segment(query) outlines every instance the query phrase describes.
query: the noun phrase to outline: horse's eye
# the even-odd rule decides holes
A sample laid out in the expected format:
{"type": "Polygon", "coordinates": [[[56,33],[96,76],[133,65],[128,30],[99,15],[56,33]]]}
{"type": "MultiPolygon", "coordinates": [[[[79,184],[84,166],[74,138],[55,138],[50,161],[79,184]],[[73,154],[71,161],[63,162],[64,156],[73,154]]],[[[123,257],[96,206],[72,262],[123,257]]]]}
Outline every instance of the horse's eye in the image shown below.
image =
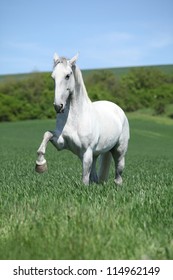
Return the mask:
{"type": "Polygon", "coordinates": [[[70,74],[67,74],[65,77],[66,80],[69,80],[70,76],[70,74]]]}

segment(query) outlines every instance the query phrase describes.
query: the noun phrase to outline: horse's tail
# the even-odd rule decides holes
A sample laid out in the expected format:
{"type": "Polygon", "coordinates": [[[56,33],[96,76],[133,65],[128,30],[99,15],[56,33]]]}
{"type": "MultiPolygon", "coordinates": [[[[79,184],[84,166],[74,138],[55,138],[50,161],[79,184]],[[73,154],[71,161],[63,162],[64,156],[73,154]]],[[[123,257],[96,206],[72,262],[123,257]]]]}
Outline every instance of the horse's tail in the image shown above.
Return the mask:
{"type": "Polygon", "coordinates": [[[99,174],[98,179],[100,184],[101,183],[106,182],[108,180],[109,170],[111,162],[112,156],[110,152],[106,152],[106,153],[100,155],[100,159],[99,174]]]}

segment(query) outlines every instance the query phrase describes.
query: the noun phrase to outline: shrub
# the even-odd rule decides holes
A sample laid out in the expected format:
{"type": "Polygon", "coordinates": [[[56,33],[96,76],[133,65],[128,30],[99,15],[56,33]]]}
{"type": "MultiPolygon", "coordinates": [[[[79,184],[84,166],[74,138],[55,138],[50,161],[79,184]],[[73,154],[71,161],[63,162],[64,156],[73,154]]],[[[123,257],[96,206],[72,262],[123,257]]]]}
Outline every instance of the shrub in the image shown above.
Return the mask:
{"type": "MultiPolygon", "coordinates": [[[[144,108],[153,108],[155,114],[163,114],[167,105],[169,104],[173,104],[173,77],[168,75],[153,67],[147,67],[143,68],[133,68],[125,75],[119,78],[117,78],[114,72],[110,70],[101,70],[95,71],[85,78],[86,87],[89,95],[93,101],[100,100],[107,100],[115,102],[125,110],[129,112],[144,108]]],[[[0,121],[10,121],[30,119],[55,118],[54,110],[52,105],[54,93],[54,83],[49,73],[33,73],[25,77],[17,80],[11,79],[0,83],[0,121]]],[[[172,113],[168,115],[172,117],[172,113]]]]}

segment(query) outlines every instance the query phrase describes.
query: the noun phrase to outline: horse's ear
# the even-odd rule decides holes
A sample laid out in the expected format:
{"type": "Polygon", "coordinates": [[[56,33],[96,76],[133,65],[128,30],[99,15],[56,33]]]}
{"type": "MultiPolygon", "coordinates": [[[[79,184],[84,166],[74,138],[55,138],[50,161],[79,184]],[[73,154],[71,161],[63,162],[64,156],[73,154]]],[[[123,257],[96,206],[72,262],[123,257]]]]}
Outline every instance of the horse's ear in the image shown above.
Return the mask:
{"type": "Polygon", "coordinates": [[[79,53],[78,53],[68,61],[71,63],[69,64],[74,65],[76,62],[78,58],[79,54],[79,53]]]}
{"type": "Polygon", "coordinates": [[[59,57],[57,53],[55,53],[53,58],[54,64],[58,59],[59,61],[59,57]]]}

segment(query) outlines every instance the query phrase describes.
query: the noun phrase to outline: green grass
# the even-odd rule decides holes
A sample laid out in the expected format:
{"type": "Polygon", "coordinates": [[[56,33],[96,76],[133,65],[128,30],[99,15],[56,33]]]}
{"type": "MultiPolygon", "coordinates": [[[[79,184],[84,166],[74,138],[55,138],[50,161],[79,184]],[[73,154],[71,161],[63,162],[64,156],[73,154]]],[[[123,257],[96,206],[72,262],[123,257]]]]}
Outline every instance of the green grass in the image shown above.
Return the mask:
{"type": "Polygon", "coordinates": [[[123,188],[116,188],[113,182],[113,165],[110,172],[110,180],[104,185],[92,185],[85,187],[81,182],[81,163],[74,155],[67,151],[58,152],[49,144],[47,152],[47,157],[49,171],[41,175],[35,173],[34,168],[36,156],[36,151],[40,143],[42,135],[45,130],[54,128],[54,121],[49,120],[39,121],[30,121],[0,124],[0,153],[1,157],[0,172],[0,259],[173,259],[173,151],[172,147],[173,127],[171,120],[164,118],[147,117],[136,113],[129,115],[131,130],[131,139],[127,156],[123,188]]]}

